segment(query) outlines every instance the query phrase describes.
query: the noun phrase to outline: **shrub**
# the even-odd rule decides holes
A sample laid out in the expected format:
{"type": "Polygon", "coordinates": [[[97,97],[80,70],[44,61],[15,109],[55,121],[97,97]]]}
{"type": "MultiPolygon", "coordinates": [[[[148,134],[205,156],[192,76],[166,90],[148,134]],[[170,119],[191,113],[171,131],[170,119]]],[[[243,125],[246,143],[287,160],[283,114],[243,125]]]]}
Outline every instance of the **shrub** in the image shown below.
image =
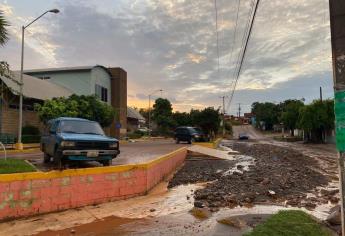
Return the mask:
{"type": "Polygon", "coordinates": [[[31,125],[27,125],[23,127],[22,130],[22,135],[40,135],[40,131],[39,131],[38,127],[36,127],[31,125]]]}

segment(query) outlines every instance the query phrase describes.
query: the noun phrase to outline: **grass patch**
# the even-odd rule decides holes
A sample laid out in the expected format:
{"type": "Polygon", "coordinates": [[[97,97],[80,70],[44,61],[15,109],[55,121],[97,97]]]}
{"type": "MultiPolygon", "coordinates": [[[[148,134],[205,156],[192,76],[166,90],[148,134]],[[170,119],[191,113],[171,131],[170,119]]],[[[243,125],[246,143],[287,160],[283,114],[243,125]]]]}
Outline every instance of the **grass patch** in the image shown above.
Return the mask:
{"type": "Polygon", "coordinates": [[[23,160],[14,159],[10,159],[4,160],[6,159],[0,159],[0,174],[20,173],[25,172],[35,172],[36,170],[35,168],[23,160]]]}
{"type": "Polygon", "coordinates": [[[310,216],[303,211],[295,210],[289,210],[287,211],[281,211],[276,214],[272,216],[266,221],[258,226],[251,232],[246,234],[246,236],[307,236],[329,236],[333,233],[327,228],[323,226],[316,221],[310,216]]]}

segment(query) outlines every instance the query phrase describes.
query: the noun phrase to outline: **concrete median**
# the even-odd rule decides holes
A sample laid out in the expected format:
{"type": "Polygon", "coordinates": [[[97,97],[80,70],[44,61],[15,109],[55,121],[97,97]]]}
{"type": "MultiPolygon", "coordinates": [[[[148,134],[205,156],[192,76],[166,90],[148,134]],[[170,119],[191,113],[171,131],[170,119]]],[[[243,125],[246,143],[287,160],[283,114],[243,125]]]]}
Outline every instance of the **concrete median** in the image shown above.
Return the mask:
{"type": "Polygon", "coordinates": [[[187,154],[187,148],[182,148],[175,151],[157,158],[151,161],[141,164],[121,165],[117,166],[76,169],[70,169],[62,171],[38,172],[0,175],[0,220],[11,219],[62,210],[123,199],[145,194],[152,188],[171,173],[184,162],[187,154]]]}

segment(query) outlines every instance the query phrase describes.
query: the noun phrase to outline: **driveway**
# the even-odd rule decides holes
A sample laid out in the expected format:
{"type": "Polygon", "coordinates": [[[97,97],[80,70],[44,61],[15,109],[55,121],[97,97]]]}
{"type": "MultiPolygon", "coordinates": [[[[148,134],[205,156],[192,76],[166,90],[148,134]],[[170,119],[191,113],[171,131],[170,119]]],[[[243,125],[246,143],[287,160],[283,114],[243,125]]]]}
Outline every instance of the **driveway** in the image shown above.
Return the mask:
{"type": "MultiPolygon", "coordinates": [[[[120,145],[120,149],[121,153],[117,158],[113,159],[112,165],[134,164],[146,162],[154,159],[162,155],[169,153],[178,149],[182,147],[188,146],[188,144],[175,144],[174,140],[170,139],[164,140],[146,141],[130,142],[120,145]]],[[[43,163],[43,153],[38,150],[36,151],[32,151],[28,153],[9,153],[7,158],[23,159],[28,160],[42,171],[48,171],[54,169],[54,167],[52,163],[47,164],[43,163]]],[[[76,165],[70,166],[71,168],[80,167],[90,167],[103,166],[96,162],[83,162],[76,165]]]]}

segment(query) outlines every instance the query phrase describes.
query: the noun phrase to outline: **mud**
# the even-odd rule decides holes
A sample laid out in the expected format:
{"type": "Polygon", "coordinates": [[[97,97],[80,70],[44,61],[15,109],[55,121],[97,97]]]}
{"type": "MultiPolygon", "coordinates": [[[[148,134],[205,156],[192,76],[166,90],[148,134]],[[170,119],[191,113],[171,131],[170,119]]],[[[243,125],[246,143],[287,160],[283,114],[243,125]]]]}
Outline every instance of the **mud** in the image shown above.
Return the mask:
{"type": "Polygon", "coordinates": [[[217,180],[221,177],[223,173],[235,166],[236,162],[235,161],[216,159],[209,159],[206,157],[198,157],[188,156],[185,161],[184,165],[177,173],[172,180],[168,183],[168,189],[179,185],[195,183],[203,183],[217,180]]]}
{"type": "Polygon", "coordinates": [[[251,206],[255,204],[279,204],[285,206],[304,207],[310,210],[321,204],[334,203],[339,201],[337,189],[333,190],[320,189],[327,187],[332,178],[321,173],[319,163],[313,158],[306,156],[299,152],[291,149],[267,144],[258,144],[252,143],[234,142],[230,147],[246,156],[250,156],[255,159],[254,164],[243,170],[241,165],[237,165],[232,161],[200,161],[199,163],[187,161],[182,169],[178,171],[174,178],[170,181],[169,186],[175,186],[180,184],[197,182],[201,180],[213,181],[208,183],[204,189],[200,189],[194,192],[194,196],[195,200],[194,205],[200,207],[207,207],[215,211],[220,207],[251,206]],[[239,171],[225,171],[228,169],[233,170],[234,164],[239,171]]]}

